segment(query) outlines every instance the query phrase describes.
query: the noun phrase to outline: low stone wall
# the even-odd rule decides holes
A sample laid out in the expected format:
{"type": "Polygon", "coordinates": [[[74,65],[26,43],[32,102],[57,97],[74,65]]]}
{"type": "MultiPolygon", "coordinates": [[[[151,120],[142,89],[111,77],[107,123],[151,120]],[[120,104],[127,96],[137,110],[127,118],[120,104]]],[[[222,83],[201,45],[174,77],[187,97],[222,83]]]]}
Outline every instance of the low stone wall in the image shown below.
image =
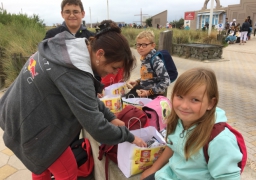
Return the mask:
{"type": "Polygon", "coordinates": [[[192,44],[173,44],[173,55],[177,55],[182,57],[189,58],[197,59],[201,60],[220,59],[222,56],[223,50],[223,46],[218,45],[206,44],[200,44],[194,43],[192,44]]]}

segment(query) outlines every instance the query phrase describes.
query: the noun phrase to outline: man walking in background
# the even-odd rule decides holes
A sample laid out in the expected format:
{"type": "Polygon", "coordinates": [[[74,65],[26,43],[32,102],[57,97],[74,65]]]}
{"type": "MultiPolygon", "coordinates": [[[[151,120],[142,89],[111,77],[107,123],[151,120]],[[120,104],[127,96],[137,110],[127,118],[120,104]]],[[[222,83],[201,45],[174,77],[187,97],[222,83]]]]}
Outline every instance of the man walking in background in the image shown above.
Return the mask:
{"type": "Polygon", "coordinates": [[[255,38],[256,30],[256,20],[254,23],[254,36],[255,38]]]}
{"type": "Polygon", "coordinates": [[[230,23],[228,22],[228,18],[226,18],[225,25],[226,35],[228,35],[228,31],[230,28],[230,23]]]}

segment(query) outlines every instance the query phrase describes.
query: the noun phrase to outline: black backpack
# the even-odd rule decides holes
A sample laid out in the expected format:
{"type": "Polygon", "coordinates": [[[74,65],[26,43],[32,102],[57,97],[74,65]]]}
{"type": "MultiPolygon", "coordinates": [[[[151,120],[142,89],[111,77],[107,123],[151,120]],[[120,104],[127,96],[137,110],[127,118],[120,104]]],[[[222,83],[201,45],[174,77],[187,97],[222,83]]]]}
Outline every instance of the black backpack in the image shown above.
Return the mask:
{"type": "Polygon", "coordinates": [[[151,69],[153,69],[153,61],[155,57],[156,56],[157,56],[162,60],[169,75],[171,83],[172,81],[173,83],[176,79],[178,75],[178,72],[174,62],[170,54],[167,50],[159,50],[161,51],[157,51],[155,55],[152,57],[150,61],[151,69]]]}

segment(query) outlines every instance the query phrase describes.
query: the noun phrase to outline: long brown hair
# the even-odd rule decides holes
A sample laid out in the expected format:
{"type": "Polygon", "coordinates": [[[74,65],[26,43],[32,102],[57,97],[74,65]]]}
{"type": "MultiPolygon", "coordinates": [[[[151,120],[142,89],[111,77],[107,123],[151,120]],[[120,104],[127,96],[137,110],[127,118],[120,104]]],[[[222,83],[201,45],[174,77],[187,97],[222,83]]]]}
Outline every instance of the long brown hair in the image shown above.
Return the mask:
{"type": "MultiPolygon", "coordinates": [[[[171,99],[172,102],[175,94],[186,95],[200,86],[205,85],[206,89],[204,94],[208,97],[209,103],[211,99],[214,98],[216,99],[215,103],[212,107],[212,109],[206,111],[204,115],[189,127],[188,128],[193,127],[191,126],[197,125],[193,130],[189,131],[186,138],[187,138],[184,149],[184,153],[187,161],[190,156],[196,153],[206,144],[209,139],[211,131],[215,122],[215,112],[219,97],[217,82],[216,77],[213,71],[209,69],[205,68],[195,68],[187,71],[182,74],[177,80],[173,88],[171,99]]],[[[173,106],[171,113],[167,121],[167,134],[175,133],[174,132],[178,123],[179,118],[175,112],[173,106]]]]}
{"type": "Polygon", "coordinates": [[[131,74],[132,69],[135,67],[136,63],[136,59],[132,54],[129,44],[126,38],[121,34],[121,30],[117,25],[116,23],[111,20],[105,20],[100,23],[101,30],[93,37],[90,37],[89,42],[93,52],[95,52],[100,49],[103,49],[105,53],[104,52],[104,56],[106,59],[106,64],[109,64],[115,62],[123,62],[123,79],[124,81],[128,80],[131,74]]]}

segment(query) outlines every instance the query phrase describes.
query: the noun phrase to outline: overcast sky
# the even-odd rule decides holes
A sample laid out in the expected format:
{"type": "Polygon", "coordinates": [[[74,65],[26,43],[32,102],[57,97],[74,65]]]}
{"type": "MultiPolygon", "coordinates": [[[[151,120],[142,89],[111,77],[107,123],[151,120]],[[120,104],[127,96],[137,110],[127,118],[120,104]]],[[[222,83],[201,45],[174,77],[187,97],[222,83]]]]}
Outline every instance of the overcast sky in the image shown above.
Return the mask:
{"type": "MultiPolygon", "coordinates": [[[[153,16],[163,11],[168,10],[168,15],[167,20],[170,21],[177,20],[184,17],[184,12],[189,11],[193,11],[200,10],[203,6],[205,0],[108,0],[108,6],[107,5],[107,0],[82,0],[85,10],[86,14],[84,19],[87,23],[91,23],[99,22],[106,19],[109,12],[109,19],[112,19],[113,21],[129,23],[140,23],[140,18],[141,10],[142,8],[142,14],[148,14],[144,16],[153,16]],[[109,11],[108,12],[106,7],[109,7],[109,11]],[[91,14],[89,10],[89,9],[91,9],[91,14]]],[[[51,26],[56,23],[62,23],[63,20],[60,13],[61,9],[60,5],[62,0],[0,0],[1,4],[7,12],[17,14],[21,12],[26,14],[30,16],[34,14],[38,15],[40,19],[44,21],[47,26],[51,26]]],[[[220,0],[221,5],[224,7],[234,4],[239,4],[241,0],[220,0]]],[[[207,7],[210,8],[210,0],[207,7]]],[[[214,2],[215,6],[216,4],[215,0],[214,2]]]]}

